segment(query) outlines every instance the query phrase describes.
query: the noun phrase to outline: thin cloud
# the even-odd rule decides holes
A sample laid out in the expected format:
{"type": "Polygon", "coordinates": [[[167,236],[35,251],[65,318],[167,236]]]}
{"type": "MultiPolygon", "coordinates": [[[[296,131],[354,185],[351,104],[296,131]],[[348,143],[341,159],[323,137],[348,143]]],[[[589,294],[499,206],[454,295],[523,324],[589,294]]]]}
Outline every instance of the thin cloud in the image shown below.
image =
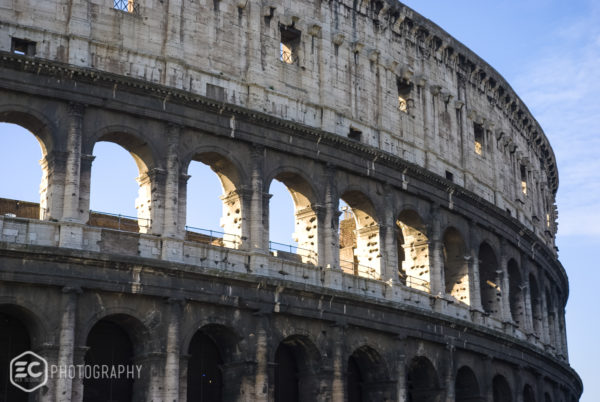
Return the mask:
{"type": "Polygon", "coordinates": [[[541,49],[535,63],[523,66],[521,72],[513,81],[518,92],[530,108],[544,129],[555,151],[558,161],[560,177],[560,186],[558,195],[559,217],[559,236],[589,235],[600,236],[600,131],[598,121],[600,114],[600,27],[597,23],[600,15],[600,5],[593,4],[589,15],[564,27],[557,27],[556,32],[548,33],[551,43],[549,47],[541,49]]]}

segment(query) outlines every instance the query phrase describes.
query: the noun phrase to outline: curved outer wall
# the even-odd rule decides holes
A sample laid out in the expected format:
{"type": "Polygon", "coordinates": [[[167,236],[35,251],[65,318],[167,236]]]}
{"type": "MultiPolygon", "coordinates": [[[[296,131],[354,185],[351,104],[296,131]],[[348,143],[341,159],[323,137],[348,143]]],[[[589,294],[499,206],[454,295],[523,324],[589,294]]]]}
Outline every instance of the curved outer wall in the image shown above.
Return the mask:
{"type": "MultiPolygon", "coordinates": [[[[300,401],[349,399],[347,374],[352,362],[363,375],[360,389],[365,400],[495,400],[504,383],[513,400],[568,401],[578,400],[583,385],[568,364],[564,315],[569,283],[555,251],[557,170],[553,152],[541,128],[504,79],[487,64],[430,21],[394,1],[236,1],[138,0],[128,12],[114,9],[112,0],[28,1],[0,0],[0,120],[23,125],[39,139],[43,149],[40,216],[0,216],[0,313],[21,318],[31,338],[31,347],[56,364],[83,363],[89,331],[104,317],[125,328],[135,346],[135,359],[145,367],[133,390],[135,400],[186,400],[188,352],[194,335],[199,329],[214,339],[223,357],[224,400],[273,400],[275,391],[275,352],[280,343],[291,349],[299,366],[300,401]],[[116,230],[97,223],[88,211],[94,146],[97,141],[117,142],[133,155],[140,170],[137,230],[116,230]],[[185,229],[187,166],[193,159],[210,165],[224,184],[223,240],[196,242],[185,229]],[[283,182],[294,196],[299,249],[296,256],[269,251],[269,185],[274,178],[283,182]],[[346,265],[337,221],[339,199],[349,204],[354,216],[353,264],[346,265]],[[291,47],[292,64],[281,60],[281,44],[291,47]],[[475,379],[477,391],[464,385],[463,378],[475,379]]],[[[34,397],[45,401],[83,400],[85,392],[83,381],[54,381],[34,397]]]]}

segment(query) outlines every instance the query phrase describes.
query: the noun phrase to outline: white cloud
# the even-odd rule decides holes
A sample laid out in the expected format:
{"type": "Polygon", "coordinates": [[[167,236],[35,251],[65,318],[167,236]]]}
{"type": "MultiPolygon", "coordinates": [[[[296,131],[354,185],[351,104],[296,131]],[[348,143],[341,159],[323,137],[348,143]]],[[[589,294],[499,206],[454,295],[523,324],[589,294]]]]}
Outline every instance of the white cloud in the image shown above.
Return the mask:
{"type": "Polygon", "coordinates": [[[600,27],[597,23],[600,15],[600,5],[594,4],[589,15],[564,27],[558,27],[555,33],[549,33],[550,46],[539,50],[539,57],[532,64],[523,66],[520,74],[513,80],[515,88],[541,124],[552,145],[557,157],[560,179],[560,186],[558,196],[560,236],[584,235],[600,236],[600,27]]]}

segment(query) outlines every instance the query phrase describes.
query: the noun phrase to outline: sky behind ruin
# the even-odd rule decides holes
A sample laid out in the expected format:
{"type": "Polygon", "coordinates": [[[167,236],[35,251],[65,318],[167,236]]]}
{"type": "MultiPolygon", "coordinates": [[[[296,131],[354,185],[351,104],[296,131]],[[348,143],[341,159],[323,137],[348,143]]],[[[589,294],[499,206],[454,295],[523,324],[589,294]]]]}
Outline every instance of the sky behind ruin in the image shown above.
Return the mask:
{"type": "Polygon", "coordinates": [[[559,257],[570,278],[570,295],[567,307],[567,324],[570,362],[583,379],[585,390],[580,402],[598,402],[600,398],[597,363],[600,359],[598,344],[600,325],[594,314],[600,276],[598,252],[600,245],[600,126],[597,122],[600,116],[600,2],[592,0],[513,0],[493,1],[471,0],[406,0],[405,4],[436,23],[492,65],[509,83],[529,108],[546,133],[557,157],[560,183],[557,198],[559,213],[559,225],[557,241],[559,257]]]}
{"type": "MultiPolygon", "coordinates": [[[[560,258],[569,275],[571,292],[567,309],[567,321],[571,364],[583,378],[585,390],[581,402],[600,402],[600,386],[596,367],[600,357],[597,340],[600,326],[593,314],[600,277],[597,253],[600,248],[600,131],[596,122],[600,114],[600,2],[591,0],[500,0],[406,0],[406,4],[436,23],[492,65],[509,83],[525,103],[542,126],[552,145],[558,161],[560,184],[558,195],[559,221],[558,245],[560,258]]],[[[135,208],[137,167],[128,153],[114,144],[99,143],[94,150],[96,157],[93,166],[92,209],[135,216],[135,208]]],[[[40,150],[34,137],[16,126],[0,124],[0,170],[10,173],[0,175],[0,197],[38,202],[41,171],[38,164],[40,150]]],[[[219,180],[209,169],[199,162],[191,165],[188,195],[188,225],[197,227],[218,230],[221,207],[219,180]]],[[[292,199],[282,185],[275,183],[270,190],[272,194],[271,239],[285,243],[292,243],[291,234],[294,230],[292,199]]]]}

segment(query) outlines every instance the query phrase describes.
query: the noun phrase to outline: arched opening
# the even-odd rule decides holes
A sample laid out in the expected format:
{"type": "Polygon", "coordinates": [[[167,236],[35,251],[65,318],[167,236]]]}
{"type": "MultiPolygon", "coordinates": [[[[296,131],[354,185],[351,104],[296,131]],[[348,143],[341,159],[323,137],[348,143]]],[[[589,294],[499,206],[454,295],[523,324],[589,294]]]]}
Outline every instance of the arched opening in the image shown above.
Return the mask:
{"type": "Polygon", "coordinates": [[[457,300],[468,305],[470,304],[470,295],[469,268],[467,260],[465,259],[466,251],[466,247],[462,235],[454,228],[450,228],[445,231],[443,238],[444,271],[445,273],[445,293],[453,297],[457,300]]]}
{"type": "Polygon", "coordinates": [[[275,176],[270,185],[269,192],[272,196],[269,205],[269,246],[271,253],[279,257],[316,265],[318,261],[318,219],[316,210],[314,206],[316,202],[315,194],[311,186],[306,179],[295,173],[283,172],[275,176]],[[289,201],[291,196],[291,206],[289,201]]]}
{"type": "Polygon", "coordinates": [[[351,274],[374,279],[380,279],[381,273],[380,233],[374,206],[367,196],[357,191],[348,191],[343,193],[339,205],[341,214],[339,223],[340,265],[343,271],[351,274]]]}
{"type": "Polygon", "coordinates": [[[496,375],[493,379],[493,402],[512,402],[512,391],[505,377],[501,375],[496,375]]]}
{"type": "Polygon", "coordinates": [[[31,339],[27,328],[15,315],[0,312],[0,401],[5,402],[24,402],[28,401],[28,394],[20,390],[12,385],[9,380],[10,370],[10,361],[22,353],[31,349],[31,339]]]}
{"type": "Polygon", "coordinates": [[[275,366],[274,379],[275,385],[274,390],[276,402],[299,402],[298,367],[292,348],[288,345],[281,343],[278,348],[275,355],[275,366]]]}
{"type": "Polygon", "coordinates": [[[499,316],[500,312],[501,298],[501,290],[500,281],[498,273],[498,265],[496,255],[490,245],[485,242],[481,244],[479,251],[479,265],[480,287],[481,301],[484,311],[490,314],[490,315],[499,316]]]}
{"type": "Polygon", "coordinates": [[[361,402],[390,400],[392,392],[392,390],[385,386],[389,379],[386,365],[380,354],[375,350],[368,346],[362,346],[354,351],[347,361],[346,380],[346,394],[349,402],[361,402]]]}
{"type": "Polygon", "coordinates": [[[347,390],[348,402],[363,402],[362,393],[363,376],[362,374],[356,358],[351,355],[348,361],[347,378],[347,390]]]}
{"type": "Polygon", "coordinates": [[[46,149],[42,141],[23,126],[10,123],[0,123],[0,140],[3,144],[0,148],[0,168],[5,174],[0,175],[0,188],[2,192],[0,196],[0,215],[4,215],[34,219],[45,219],[50,216],[48,209],[48,197],[53,197],[52,191],[48,192],[48,175],[49,169],[46,157],[46,149]]]}
{"type": "Polygon", "coordinates": [[[549,341],[550,345],[556,347],[557,343],[556,342],[556,327],[555,300],[552,296],[550,289],[546,288],[545,292],[546,308],[546,312],[548,319],[548,331],[549,341]]]}
{"type": "Polygon", "coordinates": [[[455,402],[471,402],[480,400],[481,396],[478,381],[473,371],[468,367],[464,366],[458,370],[455,381],[455,402]]]}
{"type": "Polygon", "coordinates": [[[523,392],[523,402],[536,402],[535,394],[533,388],[528,384],[527,383],[524,387],[523,392]]]}
{"type": "Polygon", "coordinates": [[[532,312],[533,329],[535,334],[540,337],[542,333],[542,314],[540,293],[536,278],[533,274],[530,274],[529,277],[530,297],[530,301],[532,312]]]}
{"type": "Polygon", "coordinates": [[[439,385],[439,381],[437,373],[432,363],[426,357],[416,357],[411,362],[408,369],[407,374],[408,393],[410,402],[437,402],[439,397],[441,399],[441,390],[439,385]]]}
{"type": "Polygon", "coordinates": [[[522,326],[524,322],[524,315],[522,281],[520,270],[517,263],[513,258],[508,262],[509,290],[509,299],[511,315],[515,323],[522,326]]]}
{"type": "Polygon", "coordinates": [[[185,201],[186,221],[186,240],[233,248],[241,248],[243,240],[243,211],[241,194],[237,191],[241,181],[238,170],[230,160],[215,152],[198,153],[190,163],[187,171],[189,178],[186,185],[180,185],[180,199],[185,201]]]}
{"type": "Polygon", "coordinates": [[[430,270],[429,247],[429,241],[426,226],[417,212],[410,210],[404,210],[398,217],[396,223],[401,233],[398,240],[403,242],[397,246],[403,249],[403,260],[398,260],[401,265],[400,271],[404,273],[404,280],[407,286],[428,292],[430,288],[431,274],[430,270]]]}
{"type": "MultiPolygon", "coordinates": [[[[151,167],[147,162],[153,160],[147,143],[126,133],[111,133],[103,136],[94,145],[93,149],[94,161],[92,166],[90,182],[90,214],[88,224],[122,231],[148,233],[152,233],[153,215],[152,200],[157,182],[151,167]]],[[[82,174],[82,186],[85,186],[85,179],[82,174]]]]}
{"type": "Polygon", "coordinates": [[[198,331],[191,340],[188,352],[189,357],[188,364],[187,391],[187,400],[191,402],[217,402],[222,400],[223,386],[223,380],[221,370],[221,366],[223,362],[219,348],[216,342],[204,331],[198,331]]]}
{"type": "Polygon", "coordinates": [[[318,372],[320,359],[320,355],[317,349],[311,341],[303,336],[290,336],[285,339],[279,344],[274,357],[274,367],[273,386],[274,400],[277,402],[311,402],[315,400],[316,394],[318,387],[318,372]]]}
{"type": "Polygon", "coordinates": [[[139,372],[134,364],[134,344],[129,334],[125,329],[132,318],[124,316],[111,316],[98,321],[89,332],[86,343],[88,350],[85,356],[85,364],[90,367],[107,367],[111,369],[117,367],[128,367],[131,375],[125,374],[116,377],[110,376],[101,376],[97,378],[91,376],[84,378],[84,389],[83,402],[104,402],[108,401],[123,402],[129,402],[135,400],[134,384],[138,378],[139,372]]]}

